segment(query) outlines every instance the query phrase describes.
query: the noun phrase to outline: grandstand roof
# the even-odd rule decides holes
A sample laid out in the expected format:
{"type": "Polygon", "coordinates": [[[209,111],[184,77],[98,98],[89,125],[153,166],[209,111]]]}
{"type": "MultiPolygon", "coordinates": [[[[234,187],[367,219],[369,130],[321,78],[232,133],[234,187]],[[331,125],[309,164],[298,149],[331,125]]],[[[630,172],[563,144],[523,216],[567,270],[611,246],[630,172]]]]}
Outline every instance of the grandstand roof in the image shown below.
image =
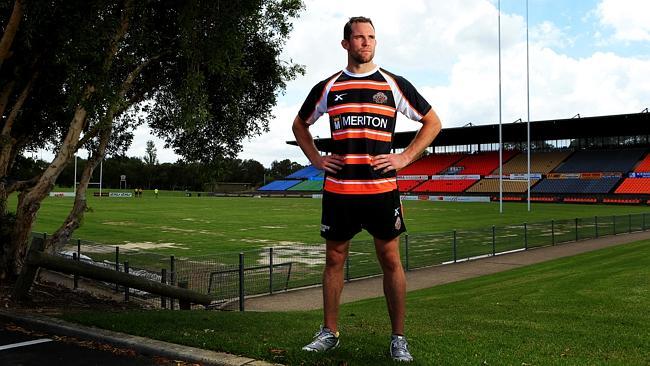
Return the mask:
{"type": "MultiPolygon", "coordinates": [[[[650,135],[650,114],[646,111],[639,113],[588,117],[537,121],[530,121],[531,141],[568,140],[582,138],[631,136],[645,136],[650,135]]],[[[431,146],[454,146],[476,144],[490,144],[499,142],[499,124],[494,124],[473,126],[444,128],[431,146]]],[[[502,124],[503,141],[507,143],[518,143],[526,141],[526,123],[516,122],[502,124]]],[[[406,148],[418,131],[409,131],[407,132],[397,132],[394,138],[393,147],[397,149],[406,148]]],[[[320,138],[315,140],[317,148],[321,151],[330,151],[331,138],[320,138]]],[[[287,141],[288,144],[297,145],[296,141],[287,141]]]]}

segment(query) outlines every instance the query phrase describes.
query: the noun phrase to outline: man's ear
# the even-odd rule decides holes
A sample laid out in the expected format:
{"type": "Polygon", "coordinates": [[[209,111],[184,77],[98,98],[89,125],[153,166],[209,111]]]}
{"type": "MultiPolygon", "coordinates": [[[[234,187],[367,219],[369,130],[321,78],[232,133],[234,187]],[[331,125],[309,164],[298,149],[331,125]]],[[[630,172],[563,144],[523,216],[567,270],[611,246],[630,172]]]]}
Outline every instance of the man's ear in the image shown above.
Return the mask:
{"type": "Polygon", "coordinates": [[[345,50],[349,50],[349,41],[344,39],[341,41],[341,45],[345,50]]]}

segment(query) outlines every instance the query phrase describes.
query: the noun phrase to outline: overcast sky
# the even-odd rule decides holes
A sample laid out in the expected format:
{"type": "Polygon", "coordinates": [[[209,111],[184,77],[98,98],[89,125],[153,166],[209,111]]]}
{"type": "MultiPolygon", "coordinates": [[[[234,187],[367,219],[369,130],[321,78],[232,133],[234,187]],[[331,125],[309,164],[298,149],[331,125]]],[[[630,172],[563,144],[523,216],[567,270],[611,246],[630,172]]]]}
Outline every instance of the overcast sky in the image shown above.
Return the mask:
{"type": "MultiPolygon", "coordinates": [[[[306,66],[306,74],[289,83],[285,94],[279,97],[269,132],[245,142],[240,158],[258,160],[267,167],[275,160],[289,159],[304,164],[309,163],[298,148],[285,142],[293,139],[290,126],[307,93],[315,83],[342,69],[346,63],[346,55],[340,44],[343,26],[349,17],[361,15],[371,17],[376,28],[377,46],[375,62],[383,68],[409,79],[427,99],[441,118],[444,127],[498,123],[498,13],[496,0],[354,0],[305,0],[306,8],[295,22],[293,32],[285,47],[284,58],[306,66]]],[[[650,0],[529,0],[530,110],[531,121],[559,118],[569,118],[577,114],[584,116],[636,113],[650,106],[650,20],[650,0]]],[[[526,121],[526,0],[501,0],[502,87],[503,123],[510,123],[520,118],[526,121]]],[[[147,140],[154,139],[160,162],[174,162],[178,157],[170,150],[163,149],[163,142],[151,137],[144,127],[137,131],[128,156],[143,156],[147,140]]],[[[311,129],[314,136],[330,137],[326,114],[311,129]]],[[[419,129],[419,124],[398,116],[397,131],[419,129]]]]}

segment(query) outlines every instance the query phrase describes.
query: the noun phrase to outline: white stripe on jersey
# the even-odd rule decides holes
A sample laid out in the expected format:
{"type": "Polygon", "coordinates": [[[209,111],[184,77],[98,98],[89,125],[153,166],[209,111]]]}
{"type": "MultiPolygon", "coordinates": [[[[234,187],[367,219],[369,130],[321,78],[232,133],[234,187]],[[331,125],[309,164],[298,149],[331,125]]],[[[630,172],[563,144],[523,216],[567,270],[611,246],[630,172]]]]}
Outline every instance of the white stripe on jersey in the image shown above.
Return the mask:
{"type": "Polygon", "coordinates": [[[419,121],[424,117],[419,112],[412,107],[406,98],[403,94],[397,83],[391,76],[379,69],[378,70],[387,81],[391,88],[395,102],[397,110],[410,119],[415,121],[419,121]]]}

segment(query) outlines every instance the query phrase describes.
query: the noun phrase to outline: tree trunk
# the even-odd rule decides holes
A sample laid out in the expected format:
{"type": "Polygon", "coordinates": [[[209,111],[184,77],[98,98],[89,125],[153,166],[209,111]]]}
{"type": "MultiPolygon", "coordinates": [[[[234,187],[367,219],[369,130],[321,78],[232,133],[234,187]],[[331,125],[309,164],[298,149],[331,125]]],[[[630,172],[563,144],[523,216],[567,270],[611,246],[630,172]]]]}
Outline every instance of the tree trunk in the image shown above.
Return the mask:
{"type": "MultiPolygon", "coordinates": [[[[26,85],[13,106],[2,127],[0,134],[0,218],[7,214],[7,201],[9,193],[6,178],[9,172],[17,154],[17,140],[10,135],[14,124],[23,105],[30,93],[35,80],[38,76],[38,71],[34,71],[29,81],[26,85]]],[[[8,102],[9,96],[14,88],[15,82],[11,81],[4,88],[0,96],[0,115],[3,115],[8,102]]]]}
{"type": "Polygon", "coordinates": [[[97,166],[103,159],[109,142],[112,129],[112,123],[113,115],[108,115],[108,126],[101,130],[99,146],[93,155],[86,164],[83,171],[80,179],[78,188],[76,192],[74,204],[69,214],[63,223],[55,233],[49,237],[46,244],[46,248],[50,248],[55,251],[60,250],[69,240],[73,233],[80,225],[87,207],[86,194],[88,185],[97,166]]]}
{"type": "Polygon", "coordinates": [[[0,177],[5,177],[9,171],[9,167],[13,164],[11,158],[13,149],[16,143],[16,139],[11,136],[11,132],[20,112],[32,89],[34,83],[38,76],[38,71],[33,71],[32,76],[23,89],[13,106],[2,127],[0,135],[0,177]]]}
{"type": "MultiPolygon", "coordinates": [[[[23,265],[32,228],[42,201],[49,193],[53,187],[56,180],[65,167],[69,163],[76,152],[81,133],[86,124],[87,111],[83,105],[96,91],[95,85],[87,85],[79,104],[76,109],[68,131],[54,159],[39,178],[37,183],[30,189],[21,192],[16,212],[16,222],[11,237],[8,250],[7,263],[0,263],[2,266],[0,276],[15,278],[20,271],[23,265]]],[[[104,72],[111,72],[111,66],[119,48],[119,44],[127,32],[131,15],[133,10],[132,0],[124,0],[125,4],[120,23],[117,28],[114,37],[110,40],[104,61],[104,72]]]]}
{"type": "MultiPolygon", "coordinates": [[[[124,98],[131,87],[134,80],[149,63],[156,58],[153,58],[142,63],[127,75],[120,89],[118,101],[111,106],[106,116],[100,124],[95,126],[94,131],[99,131],[99,143],[97,149],[87,163],[84,168],[77,191],[76,192],[74,205],[66,219],[56,232],[47,240],[46,247],[56,251],[61,249],[70,239],[74,231],[79,228],[85,211],[87,206],[86,196],[87,188],[93,173],[97,166],[103,159],[111,136],[113,120],[122,113],[132,104],[137,102],[137,100],[130,100],[123,104],[119,102],[124,98]]],[[[84,136],[84,140],[94,137],[95,136],[84,136]]],[[[81,147],[78,143],[77,148],[81,147]]]]}
{"type": "MultiPolygon", "coordinates": [[[[16,221],[9,245],[9,253],[6,259],[12,267],[3,267],[3,270],[8,271],[7,276],[13,278],[19,273],[23,263],[31,230],[42,201],[49,193],[53,187],[56,180],[59,175],[72,158],[75,152],[74,148],[79,138],[86,120],[87,113],[84,107],[78,106],[65,139],[55,158],[42,175],[33,188],[22,191],[20,195],[16,213],[16,221]]],[[[95,89],[89,86],[85,100],[95,89]]]]}
{"type": "Polygon", "coordinates": [[[2,37],[0,40],[0,69],[3,63],[10,55],[10,49],[12,45],[20,23],[22,18],[23,12],[22,0],[16,0],[13,8],[12,13],[6,26],[2,37]]]}

